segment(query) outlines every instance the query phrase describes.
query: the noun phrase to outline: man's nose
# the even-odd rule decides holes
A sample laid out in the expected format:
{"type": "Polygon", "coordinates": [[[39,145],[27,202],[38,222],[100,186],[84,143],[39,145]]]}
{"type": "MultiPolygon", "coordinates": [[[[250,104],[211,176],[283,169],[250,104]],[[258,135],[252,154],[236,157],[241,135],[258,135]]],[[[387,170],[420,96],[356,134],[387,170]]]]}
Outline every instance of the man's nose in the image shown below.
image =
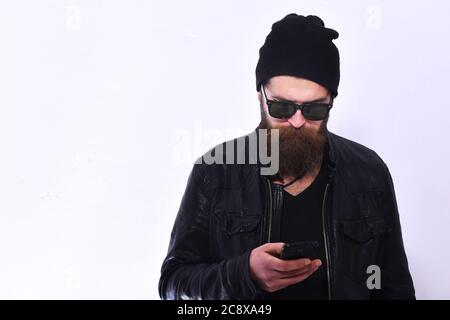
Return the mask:
{"type": "Polygon", "coordinates": [[[304,124],[306,121],[302,114],[300,110],[297,110],[295,114],[288,120],[291,125],[295,128],[299,128],[304,125],[304,124]]]}

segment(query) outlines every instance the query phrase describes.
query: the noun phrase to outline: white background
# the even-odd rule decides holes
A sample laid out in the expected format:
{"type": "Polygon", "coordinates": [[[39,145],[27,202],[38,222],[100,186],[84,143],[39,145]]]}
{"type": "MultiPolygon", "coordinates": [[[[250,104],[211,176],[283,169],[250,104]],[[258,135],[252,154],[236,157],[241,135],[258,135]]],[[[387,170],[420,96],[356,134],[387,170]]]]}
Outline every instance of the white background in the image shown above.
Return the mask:
{"type": "Polygon", "coordinates": [[[252,131],[259,122],[259,107],[256,95],[254,72],[260,48],[273,23],[291,12],[318,15],[341,35],[335,42],[341,53],[341,83],[329,123],[331,131],[372,148],[386,161],[393,175],[407,252],[418,298],[450,298],[449,262],[450,184],[448,140],[450,49],[449,1],[257,1],[67,1],[14,1],[0,0],[0,298],[17,299],[110,299],[158,299],[157,286],[161,264],[167,249],[170,233],[190,169],[197,156],[221,141],[252,131]]]}

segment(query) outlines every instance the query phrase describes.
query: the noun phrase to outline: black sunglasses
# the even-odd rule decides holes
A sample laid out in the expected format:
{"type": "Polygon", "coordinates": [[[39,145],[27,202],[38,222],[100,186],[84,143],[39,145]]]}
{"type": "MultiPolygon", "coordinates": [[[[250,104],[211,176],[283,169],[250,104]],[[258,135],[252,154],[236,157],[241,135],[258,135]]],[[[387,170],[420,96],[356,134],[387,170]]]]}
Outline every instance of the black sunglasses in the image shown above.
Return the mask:
{"type": "Polygon", "coordinates": [[[333,105],[333,97],[331,97],[331,101],[328,103],[321,103],[309,102],[301,104],[297,104],[290,102],[285,101],[281,101],[269,100],[266,95],[264,85],[262,85],[263,92],[268,106],[269,114],[273,117],[279,119],[287,119],[291,117],[295,114],[297,110],[300,110],[304,118],[308,120],[316,121],[325,119],[333,105]]]}

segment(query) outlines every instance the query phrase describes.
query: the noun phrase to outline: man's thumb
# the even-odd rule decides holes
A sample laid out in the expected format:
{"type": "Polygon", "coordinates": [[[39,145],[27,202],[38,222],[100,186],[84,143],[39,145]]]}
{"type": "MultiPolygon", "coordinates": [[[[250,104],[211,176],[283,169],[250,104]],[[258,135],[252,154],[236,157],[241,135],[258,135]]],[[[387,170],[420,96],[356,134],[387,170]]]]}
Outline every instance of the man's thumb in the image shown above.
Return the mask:
{"type": "Polygon", "coordinates": [[[272,255],[279,256],[283,250],[284,244],[285,243],[279,242],[276,243],[266,243],[264,249],[264,251],[272,255]]]}

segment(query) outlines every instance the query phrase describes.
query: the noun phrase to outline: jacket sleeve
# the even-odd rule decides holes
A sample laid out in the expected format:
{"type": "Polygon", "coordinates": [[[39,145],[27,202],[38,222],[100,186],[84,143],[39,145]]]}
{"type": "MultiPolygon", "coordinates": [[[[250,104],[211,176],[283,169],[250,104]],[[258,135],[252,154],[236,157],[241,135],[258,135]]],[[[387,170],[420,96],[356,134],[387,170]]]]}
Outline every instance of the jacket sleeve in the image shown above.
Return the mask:
{"type": "Polygon", "coordinates": [[[381,278],[381,289],[372,291],[372,299],[415,299],[415,291],[411,275],[410,274],[406,255],[402,238],[401,225],[392,177],[386,164],[383,162],[385,176],[386,196],[385,200],[386,210],[391,227],[384,233],[383,237],[382,246],[379,251],[381,278]]]}
{"type": "Polygon", "coordinates": [[[159,286],[159,294],[162,299],[215,299],[219,300],[232,299],[254,299],[259,290],[251,279],[249,272],[249,252],[226,260],[218,261],[213,261],[210,252],[210,208],[212,188],[205,174],[205,165],[196,164],[190,174],[187,185],[172,231],[167,255],[162,264],[159,286]]]}

